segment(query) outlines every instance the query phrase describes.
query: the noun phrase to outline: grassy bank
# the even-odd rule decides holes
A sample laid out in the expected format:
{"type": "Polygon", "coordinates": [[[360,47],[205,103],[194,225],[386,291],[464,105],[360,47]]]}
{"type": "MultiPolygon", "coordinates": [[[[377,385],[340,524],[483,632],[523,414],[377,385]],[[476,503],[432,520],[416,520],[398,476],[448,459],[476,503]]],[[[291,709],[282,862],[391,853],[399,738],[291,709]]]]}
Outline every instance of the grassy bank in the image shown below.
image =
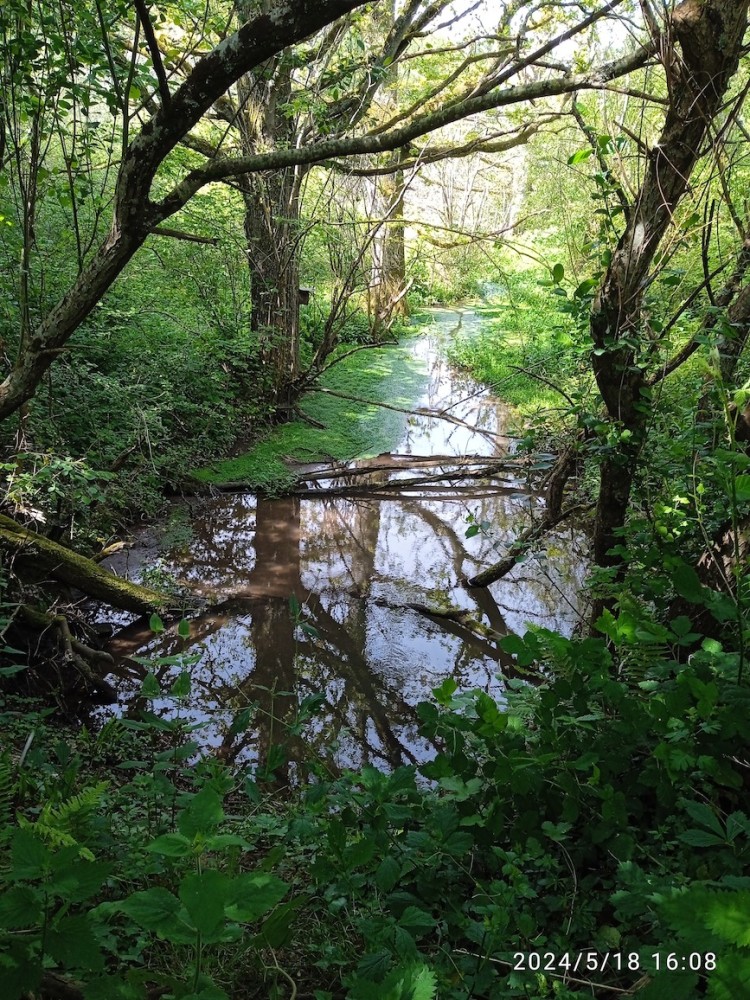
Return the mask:
{"type": "Polygon", "coordinates": [[[243,482],[253,489],[272,494],[282,492],[293,484],[296,478],[291,463],[330,460],[347,460],[379,454],[392,449],[398,444],[406,425],[406,415],[377,405],[381,403],[406,408],[414,405],[424,387],[426,376],[425,367],[412,355],[412,334],[400,344],[362,350],[345,355],[322,376],[321,387],[342,395],[336,396],[321,392],[310,392],[301,399],[300,410],[313,421],[323,425],[322,429],[301,420],[292,421],[274,428],[248,452],[207,466],[193,473],[200,481],[219,485],[230,482],[243,482]]]}
{"type": "Polygon", "coordinates": [[[493,387],[499,396],[518,407],[523,415],[558,406],[562,397],[551,385],[564,387],[581,369],[582,350],[571,317],[557,308],[563,300],[556,289],[541,283],[550,277],[544,272],[535,270],[515,270],[507,272],[491,301],[475,310],[484,322],[480,334],[459,338],[449,347],[448,356],[453,363],[469,372],[478,380],[493,387]]]}

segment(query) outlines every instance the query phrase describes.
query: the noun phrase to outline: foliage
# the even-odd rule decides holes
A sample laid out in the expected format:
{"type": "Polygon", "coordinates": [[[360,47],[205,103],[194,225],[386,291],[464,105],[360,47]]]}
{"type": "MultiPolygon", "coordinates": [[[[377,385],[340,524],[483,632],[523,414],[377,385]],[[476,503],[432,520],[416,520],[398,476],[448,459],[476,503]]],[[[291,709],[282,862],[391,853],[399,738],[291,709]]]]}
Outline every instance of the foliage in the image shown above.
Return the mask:
{"type": "MultiPolygon", "coordinates": [[[[6,757],[0,771],[6,819],[0,921],[5,957],[0,977],[10,1000],[52,972],[84,982],[84,996],[142,997],[156,985],[175,997],[284,996],[290,975],[319,997],[403,999],[590,996],[589,981],[635,992],[645,999],[700,996],[737,997],[750,971],[750,943],[746,931],[750,820],[745,810],[748,686],[738,678],[741,654],[699,634],[687,616],[663,625],[634,603],[599,621],[600,638],[568,639],[543,629],[503,640],[520,673],[547,679],[509,681],[504,703],[446,680],[419,709],[423,733],[442,747],[434,759],[420,768],[331,774],[324,761],[312,762],[313,779],[281,804],[265,791],[284,755],[235,772],[198,752],[189,725],[144,711],[139,719],[112,720],[98,735],[58,739],[40,717],[12,718],[13,739],[20,743],[31,726],[39,739],[19,765],[6,757]],[[126,782],[97,780],[96,772],[115,761],[126,782]],[[16,801],[17,823],[8,826],[8,800],[16,801]],[[535,966],[530,954],[546,956],[547,968],[535,966]]],[[[144,699],[188,698],[190,661],[178,656],[158,661],[143,681],[144,699]]],[[[719,597],[691,582],[689,568],[677,566],[664,582],[718,613],[719,597]]],[[[294,721],[295,732],[315,708],[309,698],[294,721]]],[[[234,732],[250,724],[247,711],[235,720],[234,732]]]]}

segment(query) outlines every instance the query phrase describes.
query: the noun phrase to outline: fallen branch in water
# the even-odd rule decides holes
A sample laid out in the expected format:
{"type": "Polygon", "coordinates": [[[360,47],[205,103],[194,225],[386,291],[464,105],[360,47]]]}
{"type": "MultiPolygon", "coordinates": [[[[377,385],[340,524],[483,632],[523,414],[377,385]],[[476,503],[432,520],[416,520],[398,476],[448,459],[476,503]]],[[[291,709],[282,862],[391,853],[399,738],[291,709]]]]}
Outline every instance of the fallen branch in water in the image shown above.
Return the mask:
{"type": "Polygon", "coordinates": [[[528,668],[520,668],[510,655],[505,653],[498,643],[510,633],[495,630],[474,616],[471,611],[455,606],[434,606],[415,602],[393,603],[377,597],[370,602],[376,606],[384,607],[390,610],[411,610],[428,618],[442,620],[459,627],[449,630],[464,641],[475,641],[484,655],[497,660],[507,669],[511,669],[515,674],[533,677],[539,676],[539,672],[528,668]]]}
{"type": "Polygon", "coordinates": [[[455,425],[462,427],[493,441],[507,438],[504,433],[491,431],[479,428],[457,417],[451,415],[444,410],[438,411],[422,407],[412,409],[401,407],[375,400],[367,399],[336,391],[331,389],[316,386],[311,388],[309,392],[318,392],[366,405],[374,406],[411,416],[417,416],[446,421],[455,425]]]}
{"type": "MultiPolygon", "coordinates": [[[[475,469],[463,469],[401,479],[392,479],[386,482],[341,484],[327,487],[318,486],[312,488],[300,487],[292,490],[291,495],[301,497],[314,497],[358,495],[362,493],[393,493],[426,487],[439,483],[460,481],[467,479],[479,480],[484,479],[500,479],[498,472],[506,471],[507,466],[504,462],[475,469]]],[[[511,479],[503,478],[501,482],[508,483],[507,489],[511,492],[520,492],[523,487],[515,485],[511,479]]],[[[346,472],[338,474],[334,472],[325,477],[333,480],[346,479],[350,473],[346,472]]],[[[387,471],[393,471],[391,466],[387,471]]]]}
{"type": "Polygon", "coordinates": [[[528,551],[532,544],[540,539],[548,532],[564,521],[576,515],[585,513],[593,509],[594,504],[577,504],[560,511],[556,514],[545,514],[541,520],[522,533],[511,546],[506,556],[501,560],[474,576],[464,581],[465,585],[471,588],[476,587],[484,587],[501,579],[508,574],[528,551]]]}

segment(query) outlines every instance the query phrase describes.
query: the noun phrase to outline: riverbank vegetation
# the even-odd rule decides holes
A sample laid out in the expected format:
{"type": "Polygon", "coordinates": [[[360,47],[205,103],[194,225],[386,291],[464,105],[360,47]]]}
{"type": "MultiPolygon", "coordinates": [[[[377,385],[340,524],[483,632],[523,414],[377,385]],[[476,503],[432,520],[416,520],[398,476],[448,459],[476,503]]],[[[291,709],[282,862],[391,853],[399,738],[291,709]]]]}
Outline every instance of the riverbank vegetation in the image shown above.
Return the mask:
{"type": "MultiPolygon", "coordinates": [[[[750,980],[747,538],[750,508],[749,225],[746,200],[747,0],[466,5],[318,0],[311,2],[40,4],[8,0],[0,7],[0,434],[3,482],[0,533],[0,994],[14,998],[411,1000],[632,995],[647,1000],[744,997],[750,980]],[[493,640],[518,671],[500,699],[444,681],[417,710],[422,735],[438,748],[426,764],[350,771],[302,749],[326,695],[286,691],[236,703],[222,747],[206,748],[185,714],[193,686],[190,620],[179,622],[171,655],[145,659],[137,712],[100,716],[93,704],[113,698],[112,661],[81,598],[142,615],[162,634],[174,595],[123,581],[99,564],[128,525],[158,516],[171,496],[230,482],[276,494],[294,483],[290,464],[384,453],[416,400],[423,375],[397,340],[412,310],[471,296],[484,326],[449,346],[450,357],[515,405],[515,429],[540,503],[522,534],[499,542],[498,560],[465,583],[481,589],[505,577],[566,520],[582,520],[591,538],[592,570],[572,637],[539,628],[493,640]],[[233,758],[231,742],[264,731],[256,756],[233,758]]],[[[265,638],[319,640],[314,613],[293,594],[265,638]]],[[[493,527],[467,521],[468,538],[493,527]]]]}

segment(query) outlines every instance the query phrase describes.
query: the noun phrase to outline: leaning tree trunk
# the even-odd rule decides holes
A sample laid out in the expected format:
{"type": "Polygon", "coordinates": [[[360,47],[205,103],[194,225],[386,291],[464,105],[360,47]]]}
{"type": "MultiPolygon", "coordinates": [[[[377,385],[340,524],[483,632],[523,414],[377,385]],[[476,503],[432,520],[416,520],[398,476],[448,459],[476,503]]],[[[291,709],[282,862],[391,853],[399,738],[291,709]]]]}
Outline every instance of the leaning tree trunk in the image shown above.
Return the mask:
{"type": "Polygon", "coordinates": [[[93,561],[51,540],[24,528],[11,518],[0,514],[0,549],[10,554],[14,561],[37,576],[48,577],[81,591],[90,597],[120,609],[145,614],[167,610],[170,602],[168,597],[150,588],[134,584],[115,575],[93,561]]]}
{"type": "Polygon", "coordinates": [[[663,33],[680,43],[666,52],[665,65],[669,83],[670,100],[660,140],[653,146],[642,187],[592,307],[590,327],[594,350],[592,364],[598,387],[619,443],[603,460],[594,531],[594,555],[597,565],[622,567],[622,554],[617,550],[628,509],[632,485],[651,412],[650,395],[636,345],[641,335],[643,298],[654,257],[701,154],[713,122],[720,111],[730,81],[737,68],[747,22],[748,0],[686,0],[672,12],[669,32],[663,33]]]}

